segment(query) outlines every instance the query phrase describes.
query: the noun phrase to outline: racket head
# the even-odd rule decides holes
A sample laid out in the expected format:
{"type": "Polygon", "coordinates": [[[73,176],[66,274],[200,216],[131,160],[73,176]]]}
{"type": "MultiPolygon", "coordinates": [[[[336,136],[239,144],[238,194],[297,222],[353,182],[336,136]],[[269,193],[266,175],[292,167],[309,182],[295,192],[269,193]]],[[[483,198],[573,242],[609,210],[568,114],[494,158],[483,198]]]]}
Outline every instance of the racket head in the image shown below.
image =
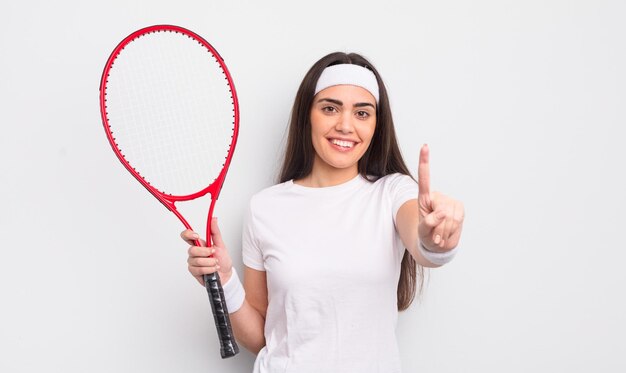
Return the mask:
{"type": "MultiPolygon", "coordinates": [[[[239,130],[239,107],[233,80],[222,58],[213,46],[194,32],[175,25],[154,25],[135,31],[120,42],[111,54],[104,68],[100,86],[100,101],[102,120],[109,142],[120,161],[137,180],[171,211],[175,201],[197,199],[210,191],[213,199],[217,197],[233,155],[239,130]]],[[[185,225],[189,227],[182,217],[177,213],[185,225]]]]}

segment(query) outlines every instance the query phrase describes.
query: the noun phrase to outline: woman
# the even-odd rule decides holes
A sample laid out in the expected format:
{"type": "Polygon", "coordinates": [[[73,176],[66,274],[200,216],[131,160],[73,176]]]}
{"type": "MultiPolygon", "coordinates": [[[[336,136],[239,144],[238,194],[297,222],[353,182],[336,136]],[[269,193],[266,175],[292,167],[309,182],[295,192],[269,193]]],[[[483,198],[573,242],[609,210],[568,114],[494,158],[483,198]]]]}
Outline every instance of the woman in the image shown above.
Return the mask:
{"type": "MultiPolygon", "coordinates": [[[[202,275],[218,271],[221,276],[234,333],[239,343],[257,355],[254,372],[400,372],[400,363],[395,334],[397,311],[407,309],[415,296],[417,279],[416,267],[438,267],[452,259],[461,234],[464,212],[461,202],[429,190],[429,147],[422,146],[418,171],[419,185],[412,179],[398,148],[386,90],[380,75],[368,61],[358,54],[332,53],[315,63],[301,83],[293,107],[284,162],[278,184],[261,191],[251,199],[243,234],[244,283],[242,287],[222,239],[216,220],[212,221],[213,248],[190,246],[189,251],[189,270],[202,285],[202,275]]],[[[189,230],[180,234],[190,245],[198,236],[189,230]]]]}

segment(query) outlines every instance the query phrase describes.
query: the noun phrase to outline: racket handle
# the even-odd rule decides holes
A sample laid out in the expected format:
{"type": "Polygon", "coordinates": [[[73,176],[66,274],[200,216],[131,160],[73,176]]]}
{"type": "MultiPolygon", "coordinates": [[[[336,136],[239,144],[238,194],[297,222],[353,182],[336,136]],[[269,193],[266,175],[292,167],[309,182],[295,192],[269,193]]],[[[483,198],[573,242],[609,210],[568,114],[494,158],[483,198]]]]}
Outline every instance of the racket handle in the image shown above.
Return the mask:
{"type": "Polygon", "coordinates": [[[223,289],[221,285],[218,273],[217,272],[203,276],[205,285],[207,290],[217,330],[220,343],[220,351],[222,359],[235,356],[239,352],[239,348],[235,340],[224,295],[223,289]]]}

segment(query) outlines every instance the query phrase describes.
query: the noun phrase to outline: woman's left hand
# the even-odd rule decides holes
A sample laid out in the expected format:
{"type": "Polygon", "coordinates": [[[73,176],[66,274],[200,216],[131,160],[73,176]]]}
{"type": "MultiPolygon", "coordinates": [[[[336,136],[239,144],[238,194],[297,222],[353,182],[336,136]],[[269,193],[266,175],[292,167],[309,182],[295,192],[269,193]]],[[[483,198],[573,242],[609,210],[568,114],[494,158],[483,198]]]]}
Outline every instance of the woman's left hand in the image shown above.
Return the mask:
{"type": "Polygon", "coordinates": [[[429,154],[428,145],[424,145],[420,152],[420,157],[418,169],[418,175],[419,193],[418,197],[419,215],[418,235],[420,241],[427,250],[435,252],[443,252],[451,250],[457,246],[460,239],[464,218],[464,208],[463,203],[438,192],[430,192],[429,154]]]}

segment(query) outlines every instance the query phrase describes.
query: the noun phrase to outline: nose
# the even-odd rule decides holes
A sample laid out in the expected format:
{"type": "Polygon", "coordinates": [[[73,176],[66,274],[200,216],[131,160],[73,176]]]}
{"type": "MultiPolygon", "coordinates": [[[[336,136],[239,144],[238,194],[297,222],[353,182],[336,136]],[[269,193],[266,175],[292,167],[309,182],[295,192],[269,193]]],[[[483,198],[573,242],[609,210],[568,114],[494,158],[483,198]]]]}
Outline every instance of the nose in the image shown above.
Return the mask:
{"type": "Polygon", "coordinates": [[[344,111],[338,118],[337,122],[335,126],[336,131],[343,133],[352,133],[354,129],[352,121],[354,119],[349,111],[344,111]]]}

